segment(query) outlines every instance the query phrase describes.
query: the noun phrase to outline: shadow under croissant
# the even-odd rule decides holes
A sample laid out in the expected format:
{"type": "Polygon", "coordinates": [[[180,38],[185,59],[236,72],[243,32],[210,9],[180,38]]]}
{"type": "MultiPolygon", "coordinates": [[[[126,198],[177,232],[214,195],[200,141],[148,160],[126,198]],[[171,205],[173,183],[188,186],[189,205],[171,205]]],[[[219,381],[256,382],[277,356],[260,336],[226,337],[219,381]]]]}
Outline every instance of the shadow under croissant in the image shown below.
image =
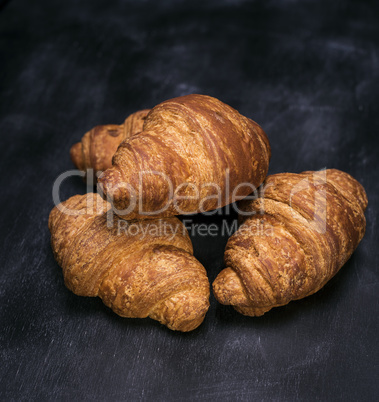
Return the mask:
{"type": "MultiPolygon", "coordinates": [[[[245,316],[237,312],[233,307],[223,305],[217,302],[212,293],[210,298],[211,306],[203,322],[199,327],[192,331],[188,332],[172,331],[165,326],[154,320],[149,318],[127,318],[116,315],[111,309],[104,305],[100,298],[87,297],[77,296],[64,287],[65,299],[65,309],[70,317],[78,317],[82,319],[99,316],[105,317],[114,325],[123,329],[144,329],[159,328],[172,336],[179,336],[189,338],[198,336],[199,333],[204,333],[204,329],[210,325],[210,316],[215,316],[216,320],[224,326],[240,326],[258,328],[286,325],[297,317],[306,316],[313,312],[321,312],[321,308],[325,306],[326,310],[333,314],[333,310],[341,297],[348,297],[346,291],[347,283],[353,274],[354,261],[359,250],[359,248],[347,262],[343,268],[319,291],[312,295],[302,299],[293,301],[284,306],[274,308],[260,317],[251,317],[245,316]]],[[[59,268],[58,275],[63,282],[63,276],[59,268]]]]}
{"type": "Polygon", "coordinates": [[[284,306],[274,308],[260,317],[250,317],[240,314],[231,307],[222,305],[216,301],[212,294],[210,299],[211,307],[202,324],[194,330],[189,332],[172,331],[165,326],[154,320],[149,318],[127,318],[119,316],[101,302],[101,298],[97,298],[77,296],[65,288],[66,300],[65,306],[69,316],[84,319],[99,317],[105,318],[114,326],[124,330],[132,329],[145,330],[149,330],[153,328],[159,328],[171,336],[176,337],[178,336],[190,339],[196,337],[201,333],[204,334],[211,325],[210,320],[213,315],[219,323],[227,327],[236,327],[241,326],[255,328],[265,328],[283,326],[296,321],[296,318],[306,317],[313,313],[318,313],[326,312],[332,314],[341,296],[347,294],[346,289],[348,278],[353,274],[354,260],[354,254],[351,259],[345,264],[344,268],[319,291],[312,295],[303,299],[293,301],[284,306]]]}
{"type": "MultiPolygon", "coordinates": [[[[343,299],[351,299],[347,288],[349,282],[355,282],[350,279],[353,275],[356,256],[359,252],[359,247],[338,273],[322,288],[317,292],[307,297],[298,300],[294,300],[283,306],[273,308],[261,316],[255,317],[250,317],[239,313],[231,306],[219,304],[214,298],[210,302],[217,302],[216,313],[216,319],[224,325],[233,326],[239,325],[259,328],[282,325],[286,325],[291,322],[295,322],[297,318],[324,314],[337,314],[336,305],[343,299]]],[[[350,313],[347,310],[346,314],[350,313]]]]}
{"type": "MultiPolygon", "coordinates": [[[[127,318],[119,316],[106,306],[99,297],[89,297],[77,296],[62,285],[62,297],[65,301],[65,310],[70,317],[77,317],[84,319],[101,315],[106,317],[115,325],[124,328],[136,328],[141,329],[160,328],[172,336],[183,336],[187,337],[196,336],[201,332],[203,333],[212,325],[209,320],[213,317],[224,326],[246,326],[258,328],[283,325],[295,320],[296,317],[305,317],[314,312],[322,312],[321,307],[325,306],[323,311],[333,313],[339,300],[349,297],[347,288],[358,284],[352,278],[354,270],[355,260],[360,252],[359,247],[344,266],[324,287],[314,294],[305,298],[293,301],[286,305],[272,309],[260,317],[251,317],[245,316],[235,311],[233,307],[223,305],[217,302],[212,293],[210,299],[211,305],[203,323],[193,331],[187,332],[172,331],[157,321],[149,318],[127,318]]],[[[63,283],[63,273],[56,262],[54,268],[56,282],[63,283]]],[[[218,272],[208,272],[208,276],[216,276],[218,272]]],[[[197,214],[196,218],[200,219],[197,214]]]]}
{"type": "Polygon", "coordinates": [[[187,223],[188,232],[192,242],[194,251],[194,255],[199,262],[206,268],[207,276],[211,285],[220,271],[220,267],[223,263],[223,253],[229,238],[237,228],[238,222],[238,215],[235,210],[234,203],[214,211],[212,214],[199,214],[181,215],[177,217],[184,223],[187,223]],[[201,234],[201,227],[213,228],[217,227],[216,231],[217,235],[212,235],[211,233],[201,234]]]}
{"type": "MultiPolygon", "coordinates": [[[[193,330],[188,332],[174,331],[159,322],[148,317],[144,318],[128,318],[120,316],[113,312],[110,308],[105,305],[99,297],[85,297],[76,295],[67,289],[65,289],[67,296],[65,300],[65,310],[68,316],[83,319],[93,319],[100,316],[102,321],[105,320],[113,326],[122,330],[135,330],[135,329],[147,331],[154,328],[158,328],[172,336],[189,337],[197,336],[205,324],[207,316],[201,325],[193,330]]],[[[103,328],[99,326],[98,330],[102,332],[103,328]]]]}

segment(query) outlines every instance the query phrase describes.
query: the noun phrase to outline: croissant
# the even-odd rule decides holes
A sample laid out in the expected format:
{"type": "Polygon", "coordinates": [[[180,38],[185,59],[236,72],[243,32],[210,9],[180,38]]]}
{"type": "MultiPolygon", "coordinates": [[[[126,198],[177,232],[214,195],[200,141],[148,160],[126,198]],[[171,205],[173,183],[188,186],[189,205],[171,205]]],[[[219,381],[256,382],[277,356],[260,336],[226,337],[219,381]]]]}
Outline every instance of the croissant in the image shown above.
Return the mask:
{"type": "Polygon", "coordinates": [[[243,224],[228,241],[225,253],[226,268],[219,273],[213,284],[214,295],[220,303],[233,306],[240,313],[250,316],[260,316],[274,307],[285,305],[292,300],[301,299],[318,291],[336,274],[349,258],[363,237],[366,225],[364,214],[367,204],[367,199],[364,189],[353,177],[339,170],[330,169],[318,172],[304,172],[300,174],[285,173],[268,176],[261,188],[260,195],[256,200],[241,201],[240,206],[243,224]]]}
{"type": "Polygon", "coordinates": [[[112,158],[121,142],[130,137],[142,131],[143,125],[146,117],[150,109],[138,111],[127,117],[124,123],[120,125],[116,125],[112,124],[96,126],[85,134],[82,138],[81,142],[76,143],[71,147],[70,152],[71,159],[75,166],[80,170],[85,171],[92,168],[95,173],[106,170],[112,166],[112,158]]]}
{"type": "Polygon", "coordinates": [[[113,167],[105,171],[99,178],[100,188],[111,201],[117,213],[127,219],[168,216],[209,211],[221,207],[234,201],[233,194],[241,198],[251,193],[253,187],[259,186],[267,174],[270,155],[270,146],[265,133],[257,123],[243,116],[231,107],[212,97],[194,94],[168,100],[154,107],[146,118],[142,132],[124,141],[119,147],[113,159],[113,167]]]}
{"type": "Polygon", "coordinates": [[[119,316],[137,318],[149,317],[162,323],[172,330],[191,331],[200,325],[209,307],[209,284],[205,269],[193,255],[192,243],[183,224],[175,217],[163,219],[128,222],[114,217],[113,225],[109,225],[110,204],[105,202],[98,194],[90,194],[81,196],[77,195],[53,208],[49,217],[49,227],[51,234],[51,243],[55,258],[62,268],[66,286],[76,295],[98,297],[119,316]]]}

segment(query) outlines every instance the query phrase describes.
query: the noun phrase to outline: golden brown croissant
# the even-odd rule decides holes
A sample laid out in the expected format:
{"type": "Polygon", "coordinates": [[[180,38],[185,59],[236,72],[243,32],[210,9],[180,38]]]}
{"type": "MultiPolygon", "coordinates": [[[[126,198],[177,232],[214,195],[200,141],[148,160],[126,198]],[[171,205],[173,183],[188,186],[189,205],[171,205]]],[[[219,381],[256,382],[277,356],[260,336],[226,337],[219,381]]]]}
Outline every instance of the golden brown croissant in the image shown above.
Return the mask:
{"type": "Polygon", "coordinates": [[[112,166],[112,158],[121,142],[130,137],[142,131],[143,125],[146,117],[151,109],[145,109],[132,114],[127,118],[123,124],[119,125],[112,124],[96,126],[84,135],[81,141],[72,146],[70,152],[71,160],[78,169],[84,171],[91,168],[96,172],[104,171],[112,166]]]}
{"type": "Polygon", "coordinates": [[[364,211],[367,205],[367,199],[364,189],[356,180],[346,173],[333,169],[316,172],[304,172],[300,174],[285,173],[268,176],[262,187],[260,197],[254,200],[240,202],[240,210],[250,214],[239,229],[229,240],[226,247],[225,260],[226,268],[220,272],[213,284],[213,288],[216,299],[222,304],[231,305],[240,313],[251,316],[259,316],[274,307],[284,305],[294,300],[303,298],[316,292],[339,271],[351,255],[364,235],[365,229],[364,211]]]}
{"type": "Polygon", "coordinates": [[[181,331],[191,331],[200,325],[209,307],[209,284],[205,269],[193,255],[192,245],[187,232],[182,223],[176,217],[163,219],[128,222],[115,217],[112,228],[107,228],[107,212],[111,206],[97,194],[90,194],[81,196],[77,195],[60,204],[51,211],[49,219],[49,226],[53,251],[57,261],[62,268],[66,286],[77,295],[86,296],[99,296],[108,307],[121,316],[138,318],[149,317],[160,322],[171,329],[181,331]]]}
{"type": "Polygon", "coordinates": [[[164,102],[153,108],[147,117],[142,132],[130,138],[122,143],[113,158],[113,167],[104,172],[99,179],[100,185],[105,194],[111,199],[119,214],[127,219],[144,218],[155,216],[165,216],[208,211],[218,208],[233,202],[233,190],[241,198],[251,193],[253,187],[259,186],[266,176],[270,157],[270,147],[266,135],[259,125],[238,113],[235,109],[212,97],[194,94],[175,98],[164,102]],[[242,183],[251,183],[237,188],[242,183]]]}

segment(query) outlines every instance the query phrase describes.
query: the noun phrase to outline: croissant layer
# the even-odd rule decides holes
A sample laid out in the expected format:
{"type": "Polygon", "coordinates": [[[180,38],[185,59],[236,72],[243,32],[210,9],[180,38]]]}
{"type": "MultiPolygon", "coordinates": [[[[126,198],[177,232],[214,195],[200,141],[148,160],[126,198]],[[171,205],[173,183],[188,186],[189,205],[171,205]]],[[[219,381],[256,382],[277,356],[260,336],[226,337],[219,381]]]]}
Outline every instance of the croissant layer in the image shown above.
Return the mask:
{"type": "Polygon", "coordinates": [[[62,268],[66,286],[77,295],[94,297],[99,296],[108,307],[121,316],[133,318],[151,317],[173,330],[191,331],[201,324],[209,307],[209,284],[205,269],[193,255],[192,245],[187,232],[182,223],[176,217],[161,219],[138,221],[124,221],[116,217],[110,218],[110,204],[106,202],[96,193],[82,196],[75,196],[54,208],[50,213],[49,226],[53,251],[56,259],[62,268]]]}
{"type": "Polygon", "coordinates": [[[261,188],[259,197],[254,200],[242,200],[239,205],[241,212],[240,218],[243,223],[235,234],[228,241],[225,252],[225,260],[226,268],[220,272],[213,284],[214,295],[220,303],[232,306],[243,315],[259,316],[274,307],[284,305],[293,300],[304,298],[318,291],[339,271],[357,247],[365,232],[365,221],[364,212],[367,206],[367,199],[364,189],[356,180],[346,173],[335,169],[329,169],[321,172],[304,172],[300,174],[285,173],[268,176],[261,188]]]}
{"type": "Polygon", "coordinates": [[[259,186],[266,176],[270,157],[270,146],[266,135],[258,124],[238,113],[235,109],[212,97],[194,94],[168,100],[154,107],[146,118],[142,132],[128,139],[121,144],[113,159],[113,167],[104,172],[98,180],[104,193],[111,200],[118,214],[128,219],[178,215],[212,210],[233,202],[233,191],[235,196],[242,197],[251,193],[253,187],[259,186]]]}
{"type": "Polygon", "coordinates": [[[70,150],[71,160],[78,169],[86,172],[89,169],[93,169],[95,173],[104,171],[112,166],[112,158],[121,142],[130,137],[142,131],[145,119],[150,110],[146,109],[134,113],[127,117],[123,124],[119,125],[112,124],[96,126],[85,134],[80,141],[72,146],[70,150]]]}

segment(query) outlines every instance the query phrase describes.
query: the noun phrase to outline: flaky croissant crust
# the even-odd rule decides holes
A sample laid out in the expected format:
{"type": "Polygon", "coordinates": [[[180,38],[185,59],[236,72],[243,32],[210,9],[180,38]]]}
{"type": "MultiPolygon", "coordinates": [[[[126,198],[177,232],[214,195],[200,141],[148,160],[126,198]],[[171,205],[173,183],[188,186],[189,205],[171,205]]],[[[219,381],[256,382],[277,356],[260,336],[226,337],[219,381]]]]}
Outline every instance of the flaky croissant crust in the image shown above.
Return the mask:
{"type": "MultiPolygon", "coordinates": [[[[242,183],[249,183],[256,187],[260,185],[267,173],[271,153],[267,136],[258,124],[240,114],[234,109],[215,98],[208,96],[193,94],[172,99],[161,103],[153,108],[147,117],[142,132],[123,142],[118,149],[113,159],[113,167],[104,172],[98,180],[106,196],[110,197],[118,211],[127,210],[133,198],[130,188],[136,191],[135,197],[142,202],[144,214],[140,213],[137,207],[130,211],[118,213],[126,219],[145,218],[155,216],[169,216],[216,209],[232,202],[232,194],[235,188],[242,183]],[[145,174],[141,184],[141,172],[145,174]]],[[[236,194],[242,197],[248,195],[252,190],[251,186],[240,186],[236,194]]]]}
{"type": "Polygon", "coordinates": [[[88,169],[93,169],[95,173],[104,171],[112,166],[112,158],[121,142],[130,137],[142,131],[143,125],[146,117],[151,109],[144,109],[136,112],[127,117],[123,124],[119,125],[112,124],[96,126],[84,135],[80,142],[73,145],[70,150],[71,160],[78,169],[84,171],[88,169]]]}
{"type": "Polygon", "coordinates": [[[108,307],[121,316],[136,318],[151,317],[173,330],[188,331],[195,329],[202,322],[209,307],[209,284],[204,267],[193,256],[192,245],[187,232],[182,223],[176,218],[170,218],[138,222],[121,221],[116,217],[112,227],[107,228],[107,213],[110,207],[97,193],[73,197],[54,208],[50,213],[49,226],[53,251],[57,261],[62,268],[66,286],[77,295],[86,296],[99,296],[108,307]]]}
{"type": "Polygon", "coordinates": [[[277,306],[285,305],[292,300],[301,299],[316,292],[339,271],[351,255],[363,237],[365,230],[365,222],[364,211],[367,205],[367,199],[364,189],[356,180],[346,173],[333,169],[318,172],[304,172],[300,174],[285,173],[268,176],[261,188],[263,193],[257,200],[242,201],[239,206],[244,213],[252,212],[256,215],[242,217],[243,225],[228,241],[225,253],[225,263],[227,267],[218,276],[212,285],[215,296],[220,303],[234,306],[236,310],[245,315],[258,316],[277,306]]]}

